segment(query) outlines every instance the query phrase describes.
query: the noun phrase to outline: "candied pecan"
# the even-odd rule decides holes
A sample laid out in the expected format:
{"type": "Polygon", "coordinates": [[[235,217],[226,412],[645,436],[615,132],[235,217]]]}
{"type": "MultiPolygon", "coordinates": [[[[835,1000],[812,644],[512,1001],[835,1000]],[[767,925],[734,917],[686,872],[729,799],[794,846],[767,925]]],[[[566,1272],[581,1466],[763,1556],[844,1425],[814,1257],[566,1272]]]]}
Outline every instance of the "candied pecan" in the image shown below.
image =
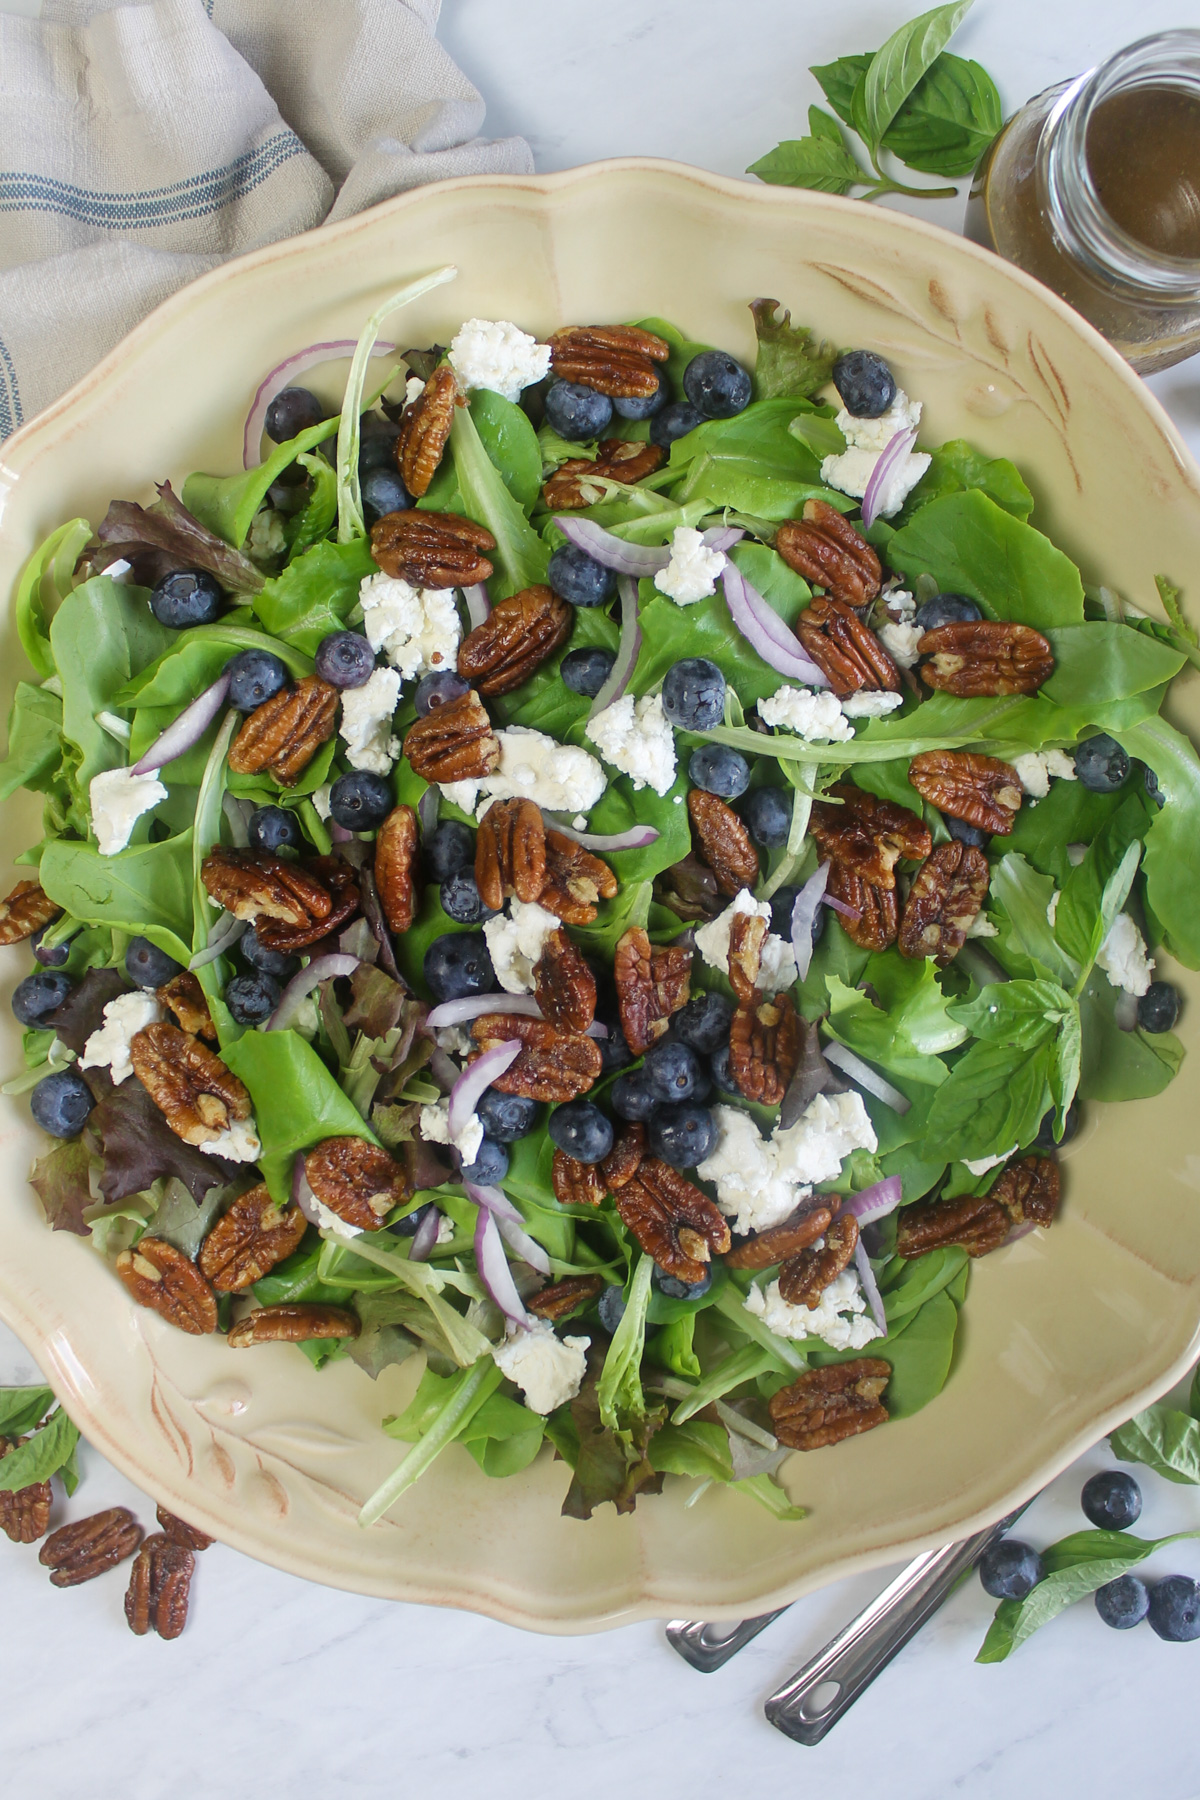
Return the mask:
{"type": "Polygon", "coordinates": [[[852,1213],[835,1218],[825,1233],[823,1241],[804,1249],[784,1262],[779,1274],[779,1289],[781,1297],[790,1304],[807,1306],[812,1311],[819,1306],[823,1292],[853,1259],[859,1235],[857,1221],[852,1213]]]}
{"type": "Polygon", "coordinates": [[[743,822],[722,799],[694,786],[687,795],[687,806],[698,853],[712,870],[722,893],[733,898],[742,888],[753,886],[759,875],[758,854],[743,822]]]}
{"type": "Polygon", "coordinates": [[[841,699],[861,690],[900,692],[900,674],[889,654],[872,631],[857,616],[848,604],[828,596],[817,596],[803,613],[797,626],[797,635],[805,652],[827,677],[835,694],[841,699]]]}
{"type": "Polygon", "coordinates": [[[462,780],[480,780],[493,772],[500,761],[500,742],[478,695],[472,690],[459,698],[437,707],[410,727],[404,740],[403,750],[415,772],[431,783],[450,783],[462,780]]]}
{"type": "Polygon", "coordinates": [[[541,955],[533,970],[534,994],[544,1018],[557,1027],[572,1033],[585,1033],[594,1020],[597,994],[595,975],[561,926],[544,940],[541,955]]]}
{"type": "Polygon", "coordinates": [[[757,996],[757,979],[761,970],[762,950],[768,931],[768,922],[755,914],[735,913],[730,924],[728,963],[729,980],[736,998],[743,1005],[750,1005],[757,996]]]}
{"type": "Polygon", "coordinates": [[[539,897],[539,904],[566,924],[585,925],[596,921],[598,898],[614,898],[618,890],[617,878],[607,864],[559,831],[548,827],[545,834],[546,856],[545,884],[539,897]]]}
{"type": "Polygon", "coordinates": [[[549,510],[557,512],[578,509],[602,502],[609,496],[608,482],[617,482],[626,486],[635,484],[662,466],[666,459],[666,451],[657,445],[621,439],[601,440],[596,458],[571,458],[561,464],[547,480],[543,489],[543,502],[549,510]]]}
{"type": "Polygon", "coordinates": [[[601,1072],[601,1054],[595,1042],[587,1036],[561,1031],[547,1021],[509,1014],[485,1014],[473,1021],[469,1029],[481,1052],[513,1039],[521,1039],[524,1048],[506,1071],[491,1083],[498,1091],[558,1104],[575,1098],[590,1089],[601,1072]]]}
{"type": "Polygon", "coordinates": [[[731,1243],[729,1223],[710,1199],[678,1171],[654,1157],[643,1159],[637,1172],[614,1196],[618,1215],[643,1248],[665,1272],[689,1283],[702,1281],[712,1256],[725,1254],[731,1243]]]}
{"type": "Polygon", "coordinates": [[[899,928],[899,951],[907,958],[936,957],[945,962],[953,958],[962,946],[986,896],[990,874],[988,861],[980,850],[955,841],[935,847],[912,883],[899,928]]]}
{"type": "Polygon", "coordinates": [[[877,951],[887,948],[896,940],[898,929],[898,907],[894,887],[885,889],[866,882],[834,861],[829,866],[826,893],[827,897],[855,910],[852,916],[839,914],[839,924],[852,941],[861,948],[877,951]]]}
{"type": "Polygon", "coordinates": [[[162,1504],[156,1504],[156,1518],[165,1535],[176,1543],[181,1544],[195,1552],[201,1552],[211,1546],[215,1539],[171,1513],[162,1504]]]}
{"type": "Polygon", "coordinates": [[[155,992],[160,1004],[172,1013],[181,1029],[195,1036],[201,1036],[215,1042],[217,1038],[216,1028],[212,1020],[207,997],[198,977],[190,970],[183,970],[155,992]]]}
{"type": "Polygon", "coordinates": [[[47,1538],[39,1553],[39,1562],[52,1571],[50,1579],[55,1586],[65,1588],[91,1580],[117,1565],[135,1552],[142,1542],[143,1530],[128,1508],[117,1506],[62,1526],[47,1538]]]}
{"type": "Polygon", "coordinates": [[[830,1226],[833,1215],[828,1202],[806,1208],[801,1205],[784,1221],[753,1236],[730,1251],[725,1259],[728,1268],[759,1269],[783,1262],[809,1248],[830,1226]]]}
{"type": "Polygon", "coordinates": [[[397,805],[388,815],[379,829],[375,845],[374,876],[378,894],[388,926],[399,935],[410,930],[415,915],[420,875],[417,814],[410,805],[397,805]]]}
{"type": "Polygon", "coordinates": [[[1051,1158],[1030,1154],[1008,1163],[988,1194],[988,1198],[1002,1207],[1016,1226],[1032,1222],[1041,1226],[1049,1226],[1055,1217],[1060,1197],[1060,1174],[1057,1162],[1051,1158]]]}
{"type": "Polygon", "coordinates": [[[645,1155],[646,1133],[644,1124],[637,1122],[626,1122],[618,1129],[613,1148],[598,1166],[606,1190],[614,1192],[625,1186],[635,1175],[645,1155]]]}
{"type": "Polygon", "coordinates": [[[776,549],[787,565],[813,585],[824,589],[828,595],[853,607],[864,607],[879,594],[883,569],[873,548],[841,513],[820,499],[807,500],[800,520],[784,521],[777,530],[776,549]]]}
{"type": "Polygon", "coordinates": [[[632,1054],[638,1056],[667,1031],[671,1015],[685,1005],[690,996],[690,971],[693,951],[678,945],[653,947],[646,931],[638,926],[627,930],[618,941],[614,957],[614,976],[622,1030],[632,1054]]]}
{"type": "Polygon", "coordinates": [[[982,1256],[999,1247],[1008,1235],[1012,1221],[1003,1207],[990,1197],[969,1195],[947,1200],[926,1200],[904,1208],[898,1215],[896,1249],[901,1256],[912,1259],[933,1250],[960,1244],[972,1258],[982,1256]]]}
{"type": "Polygon", "coordinates": [[[925,633],[917,643],[918,655],[931,658],[919,666],[920,677],[930,687],[963,697],[996,696],[1035,692],[1052,675],[1056,662],[1048,640],[1029,626],[1010,622],[981,620],[949,623],[925,633]]]}
{"type": "Polygon", "coordinates": [[[455,405],[465,405],[453,368],[446,362],[434,369],[420,394],[404,408],[395,447],[396,463],[408,492],[416,498],[425,494],[440,463],[450,435],[455,405]]]}
{"type": "Polygon", "coordinates": [[[555,1148],[552,1160],[552,1186],[556,1198],[562,1205],[599,1206],[606,1192],[599,1165],[583,1163],[560,1148],[555,1148]]]}
{"type": "Polygon", "coordinates": [[[606,1284],[602,1276],[575,1276],[563,1279],[542,1289],[527,1301],[527,1309],[539,1317],[555,1321],[563,1319],[598,1297],[606,1284]]]}
{"type": "Polygon", "coordinates": [[[202,1243],[197,1260],[200,1270],[218,1292],[239,1292],[253,1285],[298,1247],[308,1223],[298,1205],[293,1203],[278,1208],[264,1182],[260,1183],[234,1201],[202,1243]]]}
{"type": "Polygon", "coordinates": [[[255,1309],[241,1317],[230,1330],[226,1341],[231,1348],[239,1349],[270,1342],[296,1343],[316,1339],[347,1338],[358,1337],[362,1324],[355,1314],[337,1306],[314,1303],[282,1303],[255,1309]]]}
{"type": "Polygon", "coordinates": [[[799,1023],[791,997],[784,992],[769,998],[764,996],[756,1004],[739,1005],[732,1022],[730,1040],[730,1067],[739,1092],[748,1099],[773,1107],[780,1104],[796,1070],[800,1051],[799,1023]]]}
{"type": "Polygon", "coordinates": [[[50,900],[36,880],[21,880],[0,904],[0,946],[9,945],[28,938],[42,927],[61,915],[63,908],[50,900]]]}
{"type": "Polygon", "coordinates": [[[371,555],[384,572],[393,577],[405,579],[414,586],[438,589],[473,585],[488,580],[494,567],[480,552],[496,549],[496,541],[490,532],[466,518],[455,514],[413,509],[382,516],[371,528],[371,555]]]}
{"type": "Polygon", "coordinates": [[[387,1213],[410,1197],[411,1189],[404,1168],[380,1147],[356,1136],[326,1137],[305,1155],[305,1175],[316,1197],[348,1225],[367,1230],[377,1230],[387,1213]]]}
{"type": "MultiPolygon", "coordinates": [[[[20,1489],[0,1492],[0,1528],[12,1542],[29,1544],[44,1536],[48,1525],[52,1501],[51,1481],[45,1480],[29,1484],[20,1489]]],[[[4,1457],[20,1447],[20,1442],[0,1437],[0,1466],[4,1457]]]]}
{"type": "Polygon", "coordinates": [[[166,1119],[171,1130],[185,1141],[197,1146],[215,1141],[234,1121],[249,1118],[251,1110],[249,1094],[242,1083],[212,1050],[174,1025],[161,1020],[136,1033],[130,1043],[130,1058],[136,1075],[166,1119]]]}
{"type": "Polygon", "coordinates": [[[539,583],[496,602],[487,618],[464,638],[458,650],[457,668],[459,675],[473,682],[484,697],[502,696],[522,685],[570,636],[574,620],[573,608],[548,586],[539,583]]]}
{"type": "Polygon", "coordinates": [[[269,770],[283,786],[293,786],[320,746],[334,735],[340,690],[313,674],[298,681],[293,689],[284,688],[249,714],[230,748],[227,761],[234,772],[248,774],[269,770]]]}
{"type": "Polygon", "coordinates": [[[584,384],[612,398],[649,398],[657,392],[661,379],[654,365],[669,358],[669,345],[660,337],[633,325],[564,327],[550,336],[551,366],[557,379],[584,384]]]}
{"type": "Polygon", "coordinates": [[[145,1635],[152,1630],[165,1640],[179,1637],[186,1623],[191,1580],[195,1565],[192,1549],[163,1532],[145,1538],[135,1557],[124,1602],[125,1615],[132,1631],[137,1635],[145,1635]]]}
{"type": "Polygon", "coordinates": [[[822,852],[845,872],[856,875],[870,885],[890,890],[895,884],[894,867],[901,858],[918,861],[930,856],[931,834],[920,818],[906,808],[884,800],[849,783],[838,783],[829,790],[829,799],[836,803],[814,802],[809,830],[822,852]]]}
{"type": "Polygon", "coordinates": [[[540,808],[529,798],[515,798],[492,803],[480,824],[475,846],[475,877],[481,901],[494,912],[501,910],[507,897],[513,894],[523,902],[536,902],[543,891],[546,877],[546,829],[540,808]]]}
{"type": "Polygon", "coordinates": [[[330,893],[323,883],[298,863],[287,861],[268,852],[217,847],[202,861],[201,880],[212,900],[239,919],[251,921],[276,920],[288,926],[302,926],[327,919],[331,910],[330,893]]]}
{"type": "Polygon", "coordinates": [[[164,1240],[143,1236],[135,1247],[122,1252],[116,1260],[116,1274],[138,1303],[158,1313],[170,1323],[191,1335],[204,1335],[217,1329],[217,1307],[215,1295],[207,1279],[181,1251],[164,1240]]]}
{"type": "MultiPolygon", "coordinates": [[[[322,888],[328,899],[328,912],[305,923],[292,926],[273,918],[255,920],[256,935],[261,946],[285,954],[297,952],[334,933],[360,911],[361,897],[354,868],[338,855],[312,858],[306,865],[306,874],[322,888]]],[[[370,872],[363,870],[364,879],[370,872]]]]}
{"type": "Polygon", "coordinates": [[[909,764],[909,781],[918,793],[940,811],[997,835],[1009,835],[1022,802],[1022,788],[1016,771],[1008,762],[975,753],[956,751],[930,751],[915,756],[909,764]]]}
{"type": "Polygon", "coordinates": [[[685,921],[710,921],[724,910],[725,901],[721,897],[713,871],[692,851],[687,856],[655,878],[653,889],[655,899],[685,921]]]}
{"type": "Polygon", "coordinates": [[[773,1396],[768,1407],[777,1439],[790,1448],[805,1451],[826,1447],[887,1422],[889,1415],[880,1401],[892,1373],[890,1364],[880,1358],[857,1358],[844,1363],[810,1370],[773,1396]]]}

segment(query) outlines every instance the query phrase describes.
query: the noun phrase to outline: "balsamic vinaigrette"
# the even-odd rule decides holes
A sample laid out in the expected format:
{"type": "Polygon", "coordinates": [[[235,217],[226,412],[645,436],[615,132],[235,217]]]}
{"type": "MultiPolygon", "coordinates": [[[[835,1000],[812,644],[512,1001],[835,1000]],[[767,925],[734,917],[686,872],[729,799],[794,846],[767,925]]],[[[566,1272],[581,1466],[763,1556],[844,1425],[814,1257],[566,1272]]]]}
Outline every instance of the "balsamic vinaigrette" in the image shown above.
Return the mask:
{"type": "Polygon", "coordinates": [[[1173,87],[1148,85],[1113,94],[1099,102],[1087,125],[1086,152],[1089,172],[1099,200],[1111,219],[1133,238],[1159,254],[1200,260],[1200,94],[1173,87]]]}

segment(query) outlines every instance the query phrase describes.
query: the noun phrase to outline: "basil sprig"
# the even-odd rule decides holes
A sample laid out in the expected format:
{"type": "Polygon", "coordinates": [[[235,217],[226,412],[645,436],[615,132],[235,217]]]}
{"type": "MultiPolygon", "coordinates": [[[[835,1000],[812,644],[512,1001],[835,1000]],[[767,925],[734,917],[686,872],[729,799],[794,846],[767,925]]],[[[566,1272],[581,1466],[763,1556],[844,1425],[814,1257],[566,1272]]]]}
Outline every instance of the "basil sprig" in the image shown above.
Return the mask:
{"type": "MultiPolygon", "coordinates": [[[[46,1422],[14,1450],[0,1458],[0,1492],[16,1492],[32,1484],[48,1480],[53,1474],[61,1474],[69,1494],[73,1493],[78,1479],[75,1463],[75,1453],[79,1438],[79,1430],[59,1407],[46,1422]]],[[[0,1390],[4,1402],[10,1402],[5,1413],[8,1429],[15,1433],[18,1420],[41,1416],[45,1409],[44,1397],[50,1390],[38,1388],[23,1391],[30,1397],[23,1412],[20,1403],[10,1398],[23,1392],[12,1389],[0,1390]]]]}

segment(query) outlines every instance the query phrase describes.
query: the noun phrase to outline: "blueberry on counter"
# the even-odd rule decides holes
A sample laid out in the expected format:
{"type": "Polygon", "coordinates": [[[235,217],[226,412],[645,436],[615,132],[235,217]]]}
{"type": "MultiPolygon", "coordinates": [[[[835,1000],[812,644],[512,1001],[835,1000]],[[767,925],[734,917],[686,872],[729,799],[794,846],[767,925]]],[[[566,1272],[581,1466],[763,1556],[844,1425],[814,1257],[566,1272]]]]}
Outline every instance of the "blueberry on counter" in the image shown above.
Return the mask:
{"type": "Polygon", "coordinates": [[[125,952],[125,966],[128,977],[139,986],[156,988],[164,985],[183,972],[183,965],[169,956],[144,936],[135,936],[130,941],[125,952]]]}
{"type": "Polygon", "coordinates": [[[612,1150],[614,1135],[612,1122],[594,1103],[584,1100],[575,1100],[553,1108],[546,1127],[551,1141],[566,1154],[583,1163],[593,1164],[602,1160],[612,1150]]]}
{"type": "Polygon", "coordinates": [[[616,1115],[629,1122],[645,1122],[662,1103],[662,1098],[650,1083],[643,1069],[633,1069],[617,1077],[610,1092],[611,1105],[616,1115]]]}
{"type": "Polygon", "coordinates": [[[964,820],[943,813],[942,820],[951,838],[967,846],[985,850],[990,840],[989,834],[964,820]]]}
{"type": "Polygon", "coordinates": [[[665,407],[670,399],[670,386],[665,376],[660,370],[658,387],[651,396],[636,396],[614,397],[613,410],[622,418],[633,421],[642,421],[653,417],[665,407]]]}
{"type": "Polygon", "coordinates": [[[1093,793],[1116,793],[1128,780],[1131,767],[1129,756],[1119,743],[1107,733],[1100,733],[1081,742],[1074,753],[1076,777],[1082,786],[1093,793]]]}
{"type": "Polygon", "coordinates": [[[717,744],[704,744],[693,752],[689,760],[688,773],[693,785],[727,801],[740,797],[747,789],[751,773],[748,761],[740,752],[728,746],[717,744]]]}
{"type": "Polygon", "coordinates": [[[1146,1583],[1133,1574],[1125,1574],[1098,1588],[1094,1594],[1095,1607],[1103,1623],[1114,1629],[1125,1630],[1136,1626],[1148,1615],[1150,1596],[1146,1583]]]}
{"type": "Polygon", "coordinates": [[[555,434],[567,441],[582,441],[597,438],[611,422],[613,411],[612,400],[594,389],[579,383],[557,380],[546,391],[544,402],[546,420],[555,434]]]}
{"type": "Polygon", "coordinates": [[[225,666],[230,678],[228,696],[230,704],[239,711],[250,712],[278,693],[287,685],[288,673],[281,659],[270,652],[259,649],[249,649],[239,653],[225,666]]]}
{"type": "Polygon", "coordinates": [[[845,410],[853,416],[861,418],[878,418],[889,410],[896,396],[897,385],[888,364],[874,352],[867,350],[851,350],[840,356],[834,364],[832,378],[845,410]]]}
{"type": "Polygon", "coordinates": [[[365,685],[375,668],[375,653],[366,637],[354,631],[346,630],[329,634],[318,645],[315,657],[315,672],[323,680],[340,689],[355,688],[365,685]]]}
{"type": "Polygon", "coordinates": [[[694,994],[674,1016],[671,1023],[673,1035],[700,1054],[711,1054],[728,1042],[734,1008],[732,1002],[723,995],[714,991],[694,994]]]}
{"type": "Polygon", "coordinates": [[[398,471],[385,467],[371,468],[361,479],[361,498],[364,520],[369,525],[390,514],[404,511],[411,507],[412,499],[398,471]]]}
{"type": "Polygon", "coordinates": [[[661,697],[664,714],[670,723],[682,729],[693,731],[710,730],[722,723],[726,690],[725,676],[718,666],[708,658],[684,658],[670,666],[664,678],[661,697]]]}
{"type": "Polygon", "coordinates": [[[482,902],[472,866],[465,866],[456,870],[441,883],[439,897],[443,911],[458,924],[479,924],[497,915],[482,902]]]}
{"type": "Polygon", "coordinates": [[[330,816],[343,829],[360,832],[378,828],[391,811],[394,804],[392,784],[387,778],[371,771],[357,770],[341,776],[332,786],[329,797],[330,816]]]}
{"type": "Polygon", "coordinates": [[[1137,1023],[1142,1030],[1154,1034],[1170,1031],[1178,1019],[1180,1008],[1180,994],[1172,984],[1162,981],[1156,981],[1151,983],[1145,994],[1139,998],[1137,1006],[1137,1023]]]}
{"type": "Polygon", "coordinates": [[[323,421],[327,415],[321,403],[311,391],[302,387],[286,387],[270,402],[265,415],[265,433],[275,443],[288,442],[302,432],[323,421]]]}
{"type": "Polygon", "coordinates": [[[617,574],[571,543],[560,545],[549,558],[546,580],[554,592],[573,606],[587,608],[601,605],[611,598],[616,590],[617,574]]]}
{"type": "Polygon", "coordinates": [[[236,1023],[246,1027],[256,1026],[270,1017],[280,1002],[282,991],[280,984],[273,976],[257,971],[254,975],[237,976],[229,982],[224,990],[223,999],[236,1023]]]}
{"type": "Polygon", "coordinates": [[[976,602],[967,596],[952,592],[937,593],[917,609],[914,616],[914,623],[924,631],[931,631],[947,624],[977,622],[982,619],[982,610],[976,602]]]}
{"type": "Polygon", "coordinates": [[[491,992],[495,986],[494,972],[486,940],[481,932],[447,933],[431,943],[425,953],[423,964],[424,979],[437,1001],[446,1001],[491,992]]]}
{"type": "Polygon", "coordinates": [[[223,592],[212,575],[203,570],[184,570],[172,572],[161,579],[152,590],[150,602],[151,610],[158,622],[168,629],[181,630],[213,622],[220,616],[224,602],[223,592]]]}
{"type": "Polygon", "coordinates": [[[475,833],[462,821],[447,820],[440,823],[422,843],[422,857],[425,870],[431,880],[441,882],[462,869],[473,866],[475,855],[475,833]]]}
{"type": "Polygon", "coordinates": [[[791,797],[780,787],[764,786],[748,791],[741,809],[742,817],[753,840],[761,849],[781,848],[786,843],[790,830],[793,806],[791,797]]]}
{"type": "Polygon", "coordinates": [[[1200,1583],[1181,1575],[1174,1575],[1151,1586],[1149,1592],[1148,1618],[1151,1627],[1161,1639],[1171,1642],[1190,1642],[1200,1637],[1200,1583]]]}
{"type": "Polygon", "coordinates": [[[614,1334],[626,1311],[623,1287],[616,1285],[608,1285],[602,1290],[597,1303],[597,1309],[602,1327],[610,1336],[614,1334]]]}
{"type": "Polygon", "coordinates": [[[509,1144],[529,1135],[536,1127],[539,1111],[539,1102],[525,1096],[504,1094],[493,1088],[487,1088],[476,1105],[476,1113],[484,1127],[485,1135],[498,1144],[509,1144]]]}
{"type": "Polygon", "coordinates": [[[1081,1496],[1081,1507],[1088,1520],[1098,1528],[1119,1531],[1127,1530],[1139,1518],[1142,1508],[1142,1497],[1140,1487],[1133,1477],[1122,1471],[1102,1471],[1091,1477],[1084,1485],[1081,1496]]]}
{"type": "Polygon", "coordinates": [[[473,1163],[463,1165],[461,1171],[463,1179],[481,1186],[493,1186],[504,1179],[509,1169],[509,1154],[504,1145],[484,1135],[473,1163]]]}
{"type": "Polygon", "coordinates": [[[1040,1554],[1029,1544],[1013,1538],[1005,1538],[988,1548],[977,1564],[981,1583],[987,1593],[996,1599],[1023,1600],[1043,1577],[1045,1570],[1040,1554]]]}
{"type": "Polygon", "coordinates": [[[59,1138],[76,1137],[85,1124],[94,1104],[93,1096],[83,1077],[73,1069],[63,1069],[47,1075],[33,1088],[30,1099],[32,1115],[37,1124],[50,1135],[59,1138]]]}
{"type": "Polygon", "coordinates": [[[719,350],[703,351],[691,359],[683,374],[682,383],[687,400],[707,419],[725,419],[740,413],[749,404],[752,393],[752,382],[749,372],[727,353],[719,350]]]}
{"type": "Polygon", "coordinates": [[[58,970],[41,968],[19,982],[13,992],[11,1004],[16,1019],[24,1027],[34,1029],[42,1028],[45,1019],[67,1000],[75,985],[71,978],[58,970]]]}
{"type": "Polygon", "coordinates": [[[560,665],[560,674],[565,687],[583,697],[594,699],[608,678],[615,661],[615,653],[599,646],[587,646],[570,651],[564,656],[560,665]]]}
{"type": "Polygon", "coordinates": [[[703,1297],[712,1285],[713,1276],[711,1264],[700,1282],[690,1283],[668,1273],[656,1263],[652,1271],[652,1284],[664,1297],[682,1300],[697,1300],[703,1297]]]}
{"type": "Polygon", "coordinates": [[[703,1087],[705,1073],[701,1059],[691,1046],[672,1037],[661,1038],[646,1051],[643,1069],[648,1084],[660,1100],[683,1101],[694,1098],[703,1087]]]}
{"type": "MultiPolygon", "coordinates": [[[[300,969],[300,960],[296,956],[271,949],[259,942],[254,926],[250,926],[237,941],[237,949],[244,961],[259,972],[274,977],[279,983],[289,979],[300,969]]],[[[162,985],[147,982],[143,985],[162,985]]],[[[127,969],[129,964],[127,952],[127,969]]]]}
{"type": "Polygon", "coordinates": [[[276,804],[257,807],[251,814],[247,826],[250,848],[273,853],[284,848],[298,850],[302,847],[303,838],[298,821],[294,813],[276,804]]]}
{"type": "Polygon", "coordinates": [[[706,1106],[686,1102],[681,1104],[667,1104],[656,1109],[648,1123],[648,1143],[651,1154],[677,1169],[691,1169],[708,1157],[716,1146],[718,1132],[712,1113],[706,1106]]]}
{"type": "Polygon", "coordinates": [[[425,717],[439,708],[463,697],[470,690],[470,683],[451,669],[428,673],[420,679],[414,694],[414,703],[419,716],[425,717]]]}
{"type": "Polygon", "coordinates": [[[669,403],[652,418],[650,429],[650,441],[662,448],[666,448],[705,422],[705,416],[689,401],[669,403]]]}

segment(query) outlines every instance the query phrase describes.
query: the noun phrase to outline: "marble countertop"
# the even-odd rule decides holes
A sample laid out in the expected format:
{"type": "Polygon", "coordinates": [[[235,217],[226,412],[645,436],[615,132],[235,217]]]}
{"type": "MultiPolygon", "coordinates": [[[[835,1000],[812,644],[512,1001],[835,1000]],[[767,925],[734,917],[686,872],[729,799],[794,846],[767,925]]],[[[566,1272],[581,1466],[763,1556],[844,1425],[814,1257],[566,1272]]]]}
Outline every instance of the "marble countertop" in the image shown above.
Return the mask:
{"type": "MultiPolygon", "coordinates": [[[[764,1723],[760,1701],[887,1582],[889,1571],[844,1581],[802,1601],[717,1676],[700,1677],[669,1651],[660,1626],[634,1626],[592,1638],[545,1639],[463,1614],[389,1604],[308,1584],[216,1546],[199,1558],[189,1627],[177,1643],[133,1638],[124,1623],[120,1574],[65,1593],[52,1589],[34,1553],[0,1540],[4,1768],[9,1791],[95,1800],[214,1800],[218,1793],[320,1794],[324,1800],[558,1793],[593,1800],[632,1790],[702,1800],[797,1782],[806,1791],[881,1791],[891,1800],[994,1800],[1061,1795],[1117,1800],[1153,1788],[1157,1800],[1192,1800],[1200,1788],[1191,1737],[1167,1723],[1191,1716],[1200,1651],[1105,1630],[1088,1604],[1070,1610],[1001,1667],[972,1664],[993,1607],[974,1580],[961,1589],[817,1750],[795,1747],[764,1723]]],[[[445,0],[439,35],[489,100],[487,134],[524,133],[543,171],[628,152],[669,156],[734,175],[781,138],[799,135],[817,90],[807,66],[881,41],[910,10],[892,0],[852,0],[833,10],[789,0],[605,0],[445,0]]],[[[1198,22],[1194,0],[1142,0],[1133,19],[1125,0],[981,0],[953,46],[993,70],[1009,112],[1027,96],[1096,62],[1138,33],[1198,22]]],[[[1111,1460],[1101,1446],[1055,1482],[1028,1513],[1022,1532],[1039,1544],[1083,1525],[1077,1499],[1084,1478],[1111,1460]]],[[[125,1502],[150,1524],[154,1506],[90,1449],[82,1449],[83,1483],[70,1516],[125,1502]]],[[[1147,1476],[1141,1529],[1151,1536],[1200,1524],[1197,1493],[1147,1476]]],[[[1200,455],[1200,358],[1150,383],[1200,455]]],[[[37,1378],[26,1351],[0,1326],[0,1384],[37,1378]]],[[[1200,1572],[1200,1548],[1185,1544],[1150,1563],[1150,1573],[1200,1572]]],[[[963,202],[901,203],[956,230],[963,202]]],[[[38,0],[0,0],[7,10],[35,13],[38,0]]]]}

